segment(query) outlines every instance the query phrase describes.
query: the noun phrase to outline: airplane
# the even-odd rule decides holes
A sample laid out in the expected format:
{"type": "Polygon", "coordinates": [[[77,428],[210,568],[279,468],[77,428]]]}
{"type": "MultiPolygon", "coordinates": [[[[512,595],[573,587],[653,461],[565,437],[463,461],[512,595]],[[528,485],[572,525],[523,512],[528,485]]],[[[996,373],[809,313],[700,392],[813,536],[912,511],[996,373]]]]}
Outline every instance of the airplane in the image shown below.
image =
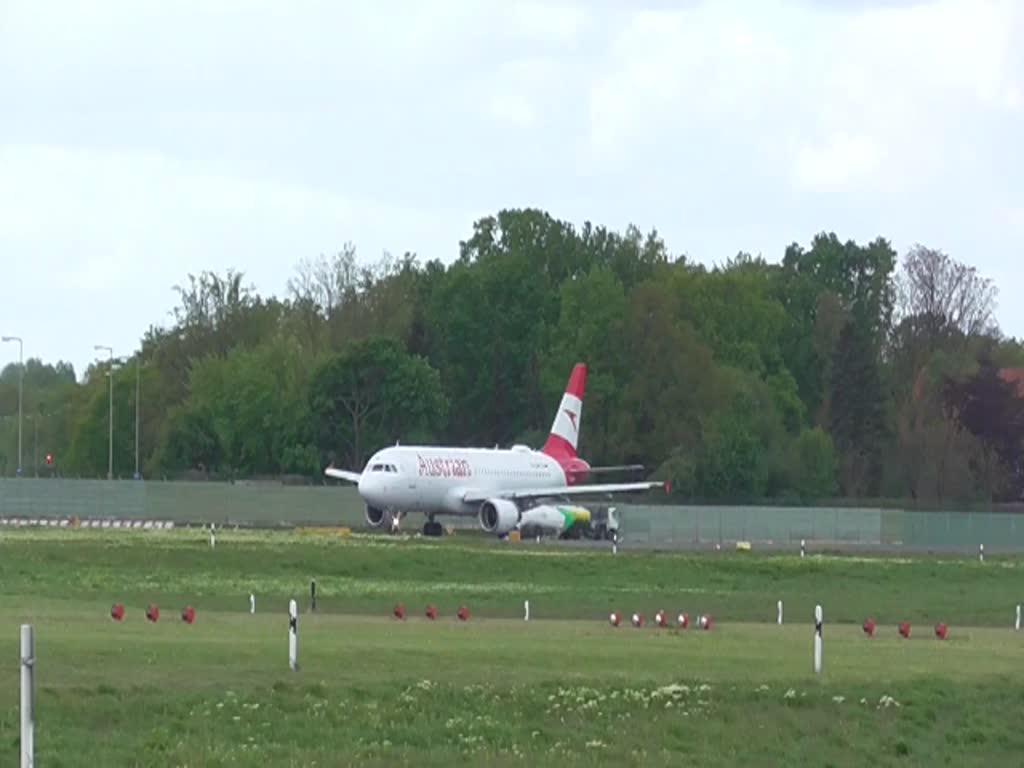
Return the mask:
{"type": "Polygon", "coordinates": [[[639,465],[592,467],[576,453],[587,371],[582,361],[575,364],[545,445],[538,451],[520,443],[504,449],[396,445],[379,450],[369,460],[361,473],[337,469],[332,464],[324,470],[326,476],[355,483],[366,506],[365,519],[371,527],[381,527],[389,517],[392,529],[396,529],[401,516],[409,512],[423,512],[427,518],[422,530],[425,536],[443,536],[444,528],[435,518],[440,515],[477,516],[482,530],[500,535],[521,523],[524,513],[544,500],[566,501],[573,496],[644,491],[661,486],[669,490],[668,482],[659,481],[595,484],[585,482],[595,473],[641,469],[639,465]]]}

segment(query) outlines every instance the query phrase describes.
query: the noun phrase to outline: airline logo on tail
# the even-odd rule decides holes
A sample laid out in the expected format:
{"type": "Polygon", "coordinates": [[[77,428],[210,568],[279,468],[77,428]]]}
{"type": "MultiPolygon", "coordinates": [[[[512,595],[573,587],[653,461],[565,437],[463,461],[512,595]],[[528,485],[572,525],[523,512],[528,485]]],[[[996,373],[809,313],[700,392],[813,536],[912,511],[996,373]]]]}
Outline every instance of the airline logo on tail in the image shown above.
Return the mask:
{"type": "Polygon", "coordinates": [[[551,429],[549,437],[541,451],[561,462],[577,458],[578,438],[587,371],[585,363],[577,363],[573,370],[551,429]]]}
{"type": "Polygon", "coordinates": [[[569,419],[571,421],[574,433],[578,436],[578,429],[577,418],[576,413],[568,409],[563,409],[563,411],[569,419]]]}

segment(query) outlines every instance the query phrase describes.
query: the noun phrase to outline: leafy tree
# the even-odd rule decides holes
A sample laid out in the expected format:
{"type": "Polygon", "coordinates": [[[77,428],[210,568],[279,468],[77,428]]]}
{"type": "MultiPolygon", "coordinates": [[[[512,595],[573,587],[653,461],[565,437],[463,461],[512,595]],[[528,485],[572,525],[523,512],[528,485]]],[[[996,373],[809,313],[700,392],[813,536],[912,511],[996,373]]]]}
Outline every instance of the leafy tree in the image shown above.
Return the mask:
{"type": "Polygon", "coordinates": [[[314,371],[310,385],[310,411],[314,424],[318,425],[317,444],[321,456],[344,462],[361,470],[369,453],[400,439],[410,442],[426,439],[442,427],[449,406],[442,390],[439,375],[425,360],[410,356],[397,341],[389,338],[372,338],[352,345],[344,352],[325,359],[314,371]]]}
{"type": "MultiPolygon", "coordinates": [[[[330,458],[359,466],[371,450],[395,441],[430,439],[478,445],[542,442],[571,366],[582,359],[590,366],[581,451],[594,463],[640,462],[672,481],[679,497],[712,500],[796,497],[908,495],[923,503],[1019,496],[1020,457],[1015,428],[1017,403],[998,379],[1024,367],[1024,345],[1001,335],[994,319],[995,287],[972,268],[935,249],[914,246],[897,266],[896,254],[883,237],[862,244],[825,232],[786,249],[779,264],[742,253],[711,269],[671,254],[656,229],[615,231],[587,221],[578,227],[537,208],[502,209],[475,221],[449,265],[441,257],[422,263],[410,252],[365,263],[350,242],[333,254],[299,260],[284,299],[259,296],[238,270],[192,274],[176,287],[168,324],[146,330],[138,354],[114,374],[114,474],[130,477],[134,459],[135,361],[142,361],[141,456],[146,474],[251,476],[293,473],[321,478],[320,466],[330,458]]],[[[104,476],[107,459],[108,380],[104,363],[93,365],[78,382],[69,366],[28,360],[25,372],[25,455],[54,452],[62,473],[104,476]]],[[[17,450],[17,365],[0,371],[0,468],[13,473],[17,450]]]]}
{"type": "Polygon", "coordinates": [[[820,427],[813,427],[802,431],[794,443],[793,451],[791,489],[805,501],[813,501],[830,497],[838,490],[836,458],[831,436],[820,427]]]}
{"type": "Polygon", "coordinates": [[[848,495],[863,496],[877,494],[881,481],[881,451],[886,435],[882,382],[879,362],[867,326],[852,320],[846,324],[840,334],[833,362],[830,413],[830,432],[840,455],[840,476],[843,489],[848,495]]]}
{"type": "Polygon", "coordinates": [[[989,359],[981,361],[976,373],[964,380],[948,379],[946,387],[946,403],[949,410],[955,417],[961,429],[967,430],[981,442],[984,460],[983,471],[986,487],[1004,498],[1019,499],[1024,489],[1024,399],[1020,394],[1017,383],[1003,378],[989,359]],[[996,469],[1003,469],[1004,475],[999,482],[996,478],[996,469]]]}

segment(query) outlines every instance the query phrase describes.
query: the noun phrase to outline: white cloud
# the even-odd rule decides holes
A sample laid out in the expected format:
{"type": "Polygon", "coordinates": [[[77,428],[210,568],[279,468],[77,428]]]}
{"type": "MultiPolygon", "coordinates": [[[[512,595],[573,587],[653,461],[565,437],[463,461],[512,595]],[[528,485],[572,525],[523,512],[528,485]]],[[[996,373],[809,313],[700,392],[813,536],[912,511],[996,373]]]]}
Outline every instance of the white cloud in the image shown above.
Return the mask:
{"type": "Polygon", "coordinates": [[[841,130],[833,135],[823,147],[803,147],[798,154],[795,173],[797,182],[808,187],[838,186],[866,176],[875,170],[879,165],[879,157],[877,149],[869,138],[862,136],[851,136],[841,130]]]}

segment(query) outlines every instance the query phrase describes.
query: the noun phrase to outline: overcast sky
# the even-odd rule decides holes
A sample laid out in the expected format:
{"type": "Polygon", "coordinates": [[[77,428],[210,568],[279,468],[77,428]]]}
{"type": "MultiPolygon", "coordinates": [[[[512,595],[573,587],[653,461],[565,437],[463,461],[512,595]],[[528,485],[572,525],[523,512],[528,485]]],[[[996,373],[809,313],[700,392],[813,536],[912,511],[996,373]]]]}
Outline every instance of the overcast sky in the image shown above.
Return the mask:
{"type": "MultiPolygon", "coordinates": [[[[240,268],[261,293],[281,295],[297,261],[355,242],[363,259],[376,260],[384,249],[451,261],[475,220],[505,207],[537,206],[572,222],[659,229],[671,250],[711,264],[745,250],[777,262],[788,242],[806,243],[821,229],[861,241],[883,234],[903,253],[915,242],[945,250],[995,280],[1001,289],[998,317],[1005,333],[1024,337],[1024,302],[1014,299],[1024,261],[1024,3],[993,0],[926,2],[592,0],[581,2],[218,0],[0,0],[0,333],[24,336],[26,355],[70,360],[80,375],[101,343],[129,355],[150,323],[167,323],[175,284],[204,269],[240,268]]],[[[0,366],[18,352],[3,345],[0,366]]]]}

